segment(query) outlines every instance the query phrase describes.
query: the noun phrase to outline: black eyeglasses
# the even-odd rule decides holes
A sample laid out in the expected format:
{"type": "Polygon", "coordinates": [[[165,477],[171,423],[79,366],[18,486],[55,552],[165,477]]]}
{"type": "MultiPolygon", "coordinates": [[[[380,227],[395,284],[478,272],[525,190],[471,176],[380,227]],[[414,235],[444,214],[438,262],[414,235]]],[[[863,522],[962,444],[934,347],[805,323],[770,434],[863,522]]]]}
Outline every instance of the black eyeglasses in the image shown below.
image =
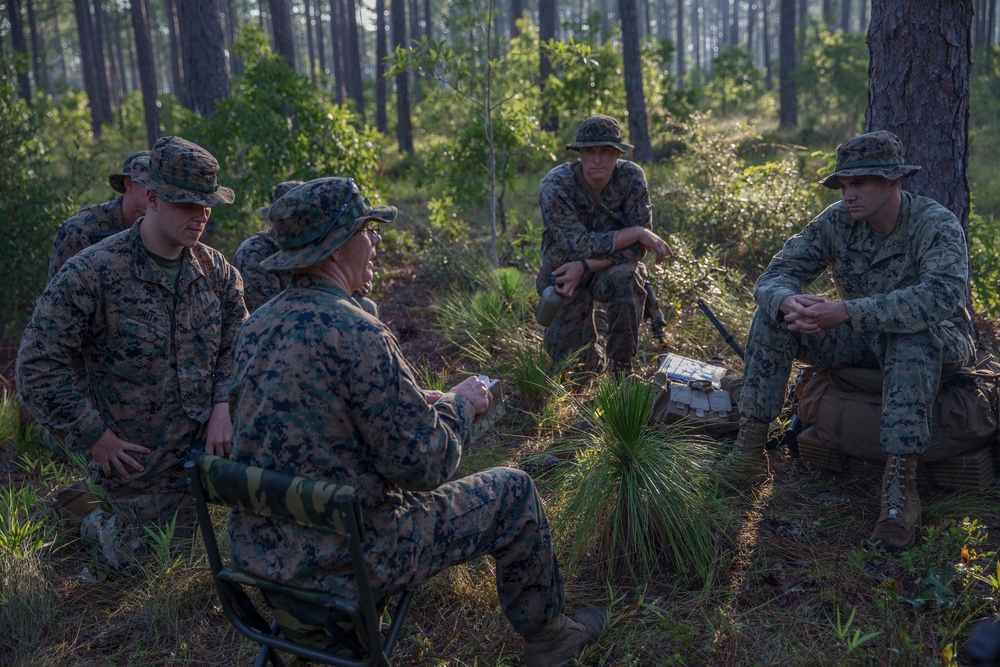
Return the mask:
{"type": "Polygon", "coordinates": [[[369,222],[366,226],[362,231],[367,234],[370,239],[374,241],[378,237],[380,237],[380,230],[378,225],[374,223],[369,222]]]}

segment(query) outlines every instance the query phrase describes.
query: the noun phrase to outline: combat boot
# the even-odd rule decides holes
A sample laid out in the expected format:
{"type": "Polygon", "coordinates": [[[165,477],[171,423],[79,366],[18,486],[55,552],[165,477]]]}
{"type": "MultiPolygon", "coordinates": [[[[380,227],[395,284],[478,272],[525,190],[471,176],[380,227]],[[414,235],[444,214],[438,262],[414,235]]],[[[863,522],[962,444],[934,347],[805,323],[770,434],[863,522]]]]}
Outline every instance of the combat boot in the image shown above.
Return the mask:
{"type": "Polygon", "coordinates": [[[743,417],[740,421],[740,426],[735,443],[733,455],[730,459],[727,466],[731,472],[728,476],[730,481],[760,482],[765,480],[769,473],[769,464],[766,452],[769,423],[750,417],[743,417]]]}
{"type": "Polygon", "coordinates": [[[606,627],[605,615],[595,607],[588,607],[571,616],[561,614],[547,623],[530,636],[526,636],[524,642],[524,667],[558,667],[572,659],[580,648],[597,640],[603,633],[606,627]]]}
{"type": "Polygon", "coordinates": [[[887,461],[882,480],[881,512],[874,531],[870,538],[874,546],[892,552],[897,552],[908,548],[915,543],[916,535],[921,519],[921,507],[916,485],[917,457],[913,455],[890,455],[887,461]]]}
{"type": "Polygon", "coordinates": [[[620,384],[628,377],[632,375],[632,363],[630,358],[625,360],[611,360],[610,367],[610,371],[615,380],[620,384]]]}

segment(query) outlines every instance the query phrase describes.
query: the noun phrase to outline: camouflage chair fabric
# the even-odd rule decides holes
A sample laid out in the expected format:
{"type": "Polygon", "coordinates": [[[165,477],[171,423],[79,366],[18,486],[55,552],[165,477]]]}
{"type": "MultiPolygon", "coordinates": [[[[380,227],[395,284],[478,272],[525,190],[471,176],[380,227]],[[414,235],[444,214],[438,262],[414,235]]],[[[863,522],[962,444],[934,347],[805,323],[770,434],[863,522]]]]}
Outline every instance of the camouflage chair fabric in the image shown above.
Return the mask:
{"type": "Polygon", "coordinates": [[[276,648],[310,659],[347,667],[388,664],[388,657],[402,627],[413,593],[407,590],[401,597],[385,641],[380,634],[380,618],[386,602],[373,600],[362,549],[363,539],[359,507],[353,487],[314,480],[249,466],[211,455],[204,454],[186,465],[210,564],[224,609],[236,628],[263,647],[259,664],[276,648]],[[208,509],[209,503],[289,521],[314,529],[344,535],[348,540],[361,599],[355,601],[316,591],[303,590],[223,566],[208,509]],[[243,591],[242,586],[258,587],[272,608],[274,623],[268,624],[243,591]]]}

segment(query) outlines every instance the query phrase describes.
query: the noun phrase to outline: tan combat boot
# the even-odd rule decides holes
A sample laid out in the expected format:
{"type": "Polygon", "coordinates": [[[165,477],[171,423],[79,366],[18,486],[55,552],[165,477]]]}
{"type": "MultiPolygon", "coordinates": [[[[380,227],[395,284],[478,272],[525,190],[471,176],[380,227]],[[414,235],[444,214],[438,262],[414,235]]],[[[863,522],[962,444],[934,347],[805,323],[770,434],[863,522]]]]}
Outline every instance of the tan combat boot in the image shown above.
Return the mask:
{"type": "Polygon", "coordinates": [[[574,657],[578,649],[597,640],[603,633],[606,627],[605,615],[596,607],[588,607],[571,616],[561,614],[547,623],[530,636],[526,636],[524,642],[524,667],[557,667],[566,663],[574,657]]]}
{"type": "Polygon", "coordinates": [[[740,421],[740,426],[735,443],[733,456],[729,459],[727,466],[732,473],[726,476],[730,482],[737,483],[741,482],[758,483],[764,481],[768,477],[769,469],[768,460],[765,449],[768,438],[768,423],[751,417],[743,417],[740,421]]]}
{"type": "Polygon", "coordinates": [[[921,519],[921,507],[916,485],[917,457],[912,455],[891,455],[887,461],[882,481],[881,512],[874,531],[870,538],[874,546],[892,552],[900,551],[913,546],[921,519]]]}

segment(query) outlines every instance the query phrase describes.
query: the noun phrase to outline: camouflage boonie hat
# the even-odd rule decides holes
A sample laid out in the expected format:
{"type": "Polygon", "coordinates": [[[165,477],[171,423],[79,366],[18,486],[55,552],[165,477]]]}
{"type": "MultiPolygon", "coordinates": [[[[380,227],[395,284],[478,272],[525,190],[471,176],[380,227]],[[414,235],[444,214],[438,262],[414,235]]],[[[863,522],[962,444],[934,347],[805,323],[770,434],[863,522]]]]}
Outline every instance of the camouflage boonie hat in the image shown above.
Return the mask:
{"type": "Polygon", "coordinates": [[[338,177],[326,177],[307,182],[291,190],[269,207],[268,216],[280,250],[260,263],[261,267],[272,272],[313,266],[327,257],[355,234],[370,218],[387,224],[396,218],[397,208],[390,206],[374,207],[361,193],[353,179],[338,177]]]}
{"type": "MultiPolygon", "coordinates": [[[[303,181],[296,181],[286,181],[278,183],[274,188],[271,200],[271,204],[272,204],[286,194],[286,193],[304,183],[303,181]]],[[[259,214],[265,217],[267,216],[270,204],[259,209],[259,214]]]]}
{"type": "Polygon", "coordinates": [[[150,153],[148,162],[133,161],[131,172],[132,179],[152,192],[163,201],[174,203],[192,203],[210,207],[233,203],[235,197],[233,191],[219,184],[217,178],[219,167],[217,160],[206,150],[197,144],[175,136],[168,136],[159,138],[150,153]]]}
{"type": "Polygon", "coordinates": [[[840,144],[837,150],[837,163],[834,173],[820,180],[821,184],[832,189],[840,189],[839,177],[867,175],[881,176],[889,180],[894,180],[911,175],[920,170],[920,166],[905,164],[901,140],[894,134],[883,129],[854,137],[840,144]]]}
{"type": "Polygon", "coordinates": [[[581,124],[575,142],[568,144],[566,148],[572,150],[578,150],[583,147],[602,146],[611,146],[617,148],[621,153],[626,153],[632,150],[633,146],[624,142],[624,129],[621,123],[615,118],[605,115],[596,115],[590,117],[581,124]]]}
{"type": "Polygon", "coordinates": [[[127,177],[131,178],[132,165],[136,160],[141,160],[148,164],[150,151],[140,151],[131,155],[125,160],[121,171],[110,174],[108,178],[111,188],[117,192],[121,193],[125,192],[124,178],[127,177]]]}

